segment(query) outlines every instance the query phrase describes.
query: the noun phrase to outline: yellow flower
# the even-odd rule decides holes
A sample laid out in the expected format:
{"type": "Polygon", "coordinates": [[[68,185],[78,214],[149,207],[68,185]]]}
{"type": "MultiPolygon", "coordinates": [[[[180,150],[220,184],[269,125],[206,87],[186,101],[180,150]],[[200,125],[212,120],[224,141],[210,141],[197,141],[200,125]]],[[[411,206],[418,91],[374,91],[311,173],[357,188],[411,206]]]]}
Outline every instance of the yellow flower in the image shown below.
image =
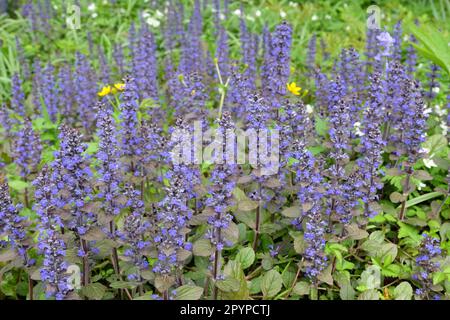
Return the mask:
{"type": "Polygon", "coordinates": [[[118,90],[119,91],[123,91],[125,88],[125,84],[123,83],[116,83],[115,85],[114,83],[114,88],[118,90]]]}
{"type": "Polygon", "coordinates": [[[103,87],[101,91],[99,93],[98,91],[98,96],[102,97],[108,95],[110,92],[111,94],[111,86],[108,85],[108,86],[103,87]]]}
{"type": "Polygon", "coordinates": [[[298,87],[295,82],[291,82],[293,83],[288,84],[290,83],[287,84],[287,88],[292,94],[296,95],[300,95],[300,93],[301,87],[298,87]]]}
{"type": "Polygon", "coordinates": [[[115,94],[119,91],[123,91],[125,88],[125,84],[123,83],[118,83],[114,84],[111,90],[112,94],[115,94]]]}

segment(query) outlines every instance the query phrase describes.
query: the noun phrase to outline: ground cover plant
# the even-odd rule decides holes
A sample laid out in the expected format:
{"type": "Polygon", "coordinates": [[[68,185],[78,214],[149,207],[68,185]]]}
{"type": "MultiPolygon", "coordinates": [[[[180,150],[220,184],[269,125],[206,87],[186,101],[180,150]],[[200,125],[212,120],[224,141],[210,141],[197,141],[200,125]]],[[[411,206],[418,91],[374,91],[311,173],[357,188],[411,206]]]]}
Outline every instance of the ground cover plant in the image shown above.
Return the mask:
{"type": "Polygon", "coordinates": [[[126,300],[199,299],[444,300],[450,298],[450,199],[449,142],[450,1],[335,1],[145,1],[36,1],[0,1],[0,284],[0,299],[38,300],[53,299],[126,300]],[[247,156],[238,161],[240,150],[247,156]]]}

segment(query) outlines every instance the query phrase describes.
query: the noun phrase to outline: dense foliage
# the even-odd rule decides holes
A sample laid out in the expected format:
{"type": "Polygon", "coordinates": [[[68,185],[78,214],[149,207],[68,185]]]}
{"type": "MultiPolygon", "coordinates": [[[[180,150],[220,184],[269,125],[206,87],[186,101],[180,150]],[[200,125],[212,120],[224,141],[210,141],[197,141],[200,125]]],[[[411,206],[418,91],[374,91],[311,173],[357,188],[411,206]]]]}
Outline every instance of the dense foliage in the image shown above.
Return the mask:
{"type": "Polygon", "coordinates": [[[450,176],[449,145],[450,107],[449,78],[450,68],[449,29],[450,2],[440,0],[440,8],[426,1],[403,4],[389,1],[379,3],[381,28],[370,27],[364,1],[299,3],[283,1],[73,1],[12,1],[0,21],[0,299],[294,299],[426,300],[450,298],[450,176]],[[255,138],[256,151],[242,164],[229,153],[243,144],[229,132],[278,133],[280,141],[255,138]],[[191,144],[187,158],[213,149],[209,160],[178,161],[187,138],[200,130],[205,140],[191,144]],[[267,150],[277,147],[276,156],[267,150]]]}

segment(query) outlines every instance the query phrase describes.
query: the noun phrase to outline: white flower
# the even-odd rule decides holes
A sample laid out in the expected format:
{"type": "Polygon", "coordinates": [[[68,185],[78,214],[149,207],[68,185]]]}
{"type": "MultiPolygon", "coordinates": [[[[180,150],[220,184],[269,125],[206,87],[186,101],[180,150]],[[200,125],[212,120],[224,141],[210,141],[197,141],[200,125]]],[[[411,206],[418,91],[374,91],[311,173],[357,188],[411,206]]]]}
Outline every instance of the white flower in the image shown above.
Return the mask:
{"type": "Polygon", "coordinates": [[[437,167],[436,162],[435,164],[434,160],[426,158],[427,159],[423,159],[423,162],[425,166],[426,167],[428,168],[437,167]]]}
{"type": "Polygon", "coordinates": [[[428,108],[424,109],[424,114],[426,115],[431,113],[432,111],[432,109],[431,108],[428,108]]]}
{"type": "Polygon", "coordinates": [[[237,16],[241,16],[241,12],[240,9],[235,9],[237,10],[233,11],[233,14],[237,16]]]}
{"type": "Polygon", "coordinates": [[[409,36],[408,35],[404,35],[403,40],[404,42],[405,40],[405,42],[409,40],[409,36]]]}
{"type": "Polygon", "coordinates": [[[442,134],[445,135],[448,133],[448,129],[449,129],[447,125],[446,121],[442,121],[440,124],[440,126],[442,130],[442,134]]]}
{"type": "Polygon", "coordinates": [[[156,19],[152,17],[149,17],[145,20],[147,24],[153,27],[155,27],[155,28],[160,26],[160,22],[156,19]]]}
{"type": "Polygon", "coordinates": [[[155,11],[157,17],[164,17],[164,15],[161,11],[157,10],[156,9],[156,13],[155,11]]]}
{"type": "Polygon", "coordinates": [[[350,30],[350,26],[346,26],[345,30],[348,31],[350,30]]]}
{"type": "Polygon", "coordinates": [[[354,125],[355,130],[355,134],[358,136],[362,136],[365,134],[360,130],[361,124],[360,122],[355,122],[354,125]]]}
{"type": "Polygon", "coordinates": [[[418,186],[418,190],[420,190],[427,185],[422,182],[419,182],[418,186]]]}
{"type": "Polygon", "coordinates": [[[96,9],[96,4],[94,3],[92,3],[87,7],[88,11],[95,11],[96,9]]]}
{"type": "Polygon", "coordinates": [[[306,107],[306,111],[308,114],[312,114],[314,110],[313,108],[314,107],[309,104],[307,104],[306,107]]]}
{"type": "Polygon", "coordinates": [[[93,18],[95,18],[99,15],[95,12],[91,14],[92,19],[93,18]]]}
{"type": "Polygon", "coordinates": [[[225,20],[225,15],[223,13],[219,13],[219,19],[221,20],[225,20]]]}
{"type": "Polygon", "coordinates": [[[286,13],[282,10],[280,10],[280,17],[284,19],[286,17],[286,13]]]}
{"type": "Polygon", "coordinates": [[[294,7],[298,7],[298,3],[290,1],[289,4],[289,6],[294,7]]]}
{"type": "Polygon", "coordinates": [[[440,88],[438,87],[434,87],[433,86],[432,91],[437,94],[438,92],[439,94],[440,88]]]}
{"type": "Polygon", "coordinates": [[[446,110],[441,107],[441,105],[435,105],[434,109],[436,114],[440,117],[444,116],[446,114],[446,110]]]}
{"type": "Polygon", "coordinates": [[[261,11],[259,10],[258,10],[255,12],[255,16],[258,17],[262,16],[261,15],[261,11]]]}
{"type": "Polygon", "coordinates": [[[150,14],[148,11],[144,11],[142,14],[142,18],[146,19],[147,18],[151,15],[150,14]]]}
{"type": "Polygon", "coordinates": [[[311,18],[312,21],[317,21],[318,20],[318,16],[314,14],[311,18]]]}
{"type": "Polygon", "coordinates": [[[331,16],[327,14],[326,16],[325,14],[325,19],[327,20],[331,20],[331,16]]]}

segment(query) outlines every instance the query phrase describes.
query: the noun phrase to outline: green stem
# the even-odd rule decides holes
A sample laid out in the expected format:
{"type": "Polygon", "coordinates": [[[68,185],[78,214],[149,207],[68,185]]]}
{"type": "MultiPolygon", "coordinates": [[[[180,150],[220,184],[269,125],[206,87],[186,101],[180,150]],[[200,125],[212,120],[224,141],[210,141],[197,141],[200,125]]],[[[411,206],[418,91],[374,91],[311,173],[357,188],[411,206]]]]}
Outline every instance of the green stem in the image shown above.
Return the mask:
{"type": "Polygon", "coordinates": [[[86,240],[81,240],[82,247],[84,252],[83,261],[83,286],[87,286],[89,284],[90,280],[89,257],[88,259],[88,245],[86,240]]]}
{"type": "Polygon", "coordinates": [[[403,190],[403,195],[405,198],[402,203],[400,212],[399,216],[399,220],[402,221],[404,219],[406,208],[407,197],[409,193],[410,179],[412,172],[411,168],[408,168],[407,170],[407,174],[406,179],[404,191],[403,190]]]}
{"type": "MultiPolygon", "coordinates": [[[[262,203],[261,199],[260,201],[259,199],[259,204],[256,210],[255,229],[255,235],[253,245],[253,250],[256,252],[258,241],[260,229],[261,208],[262,203]]],[[[261,183],[258,183],[258,193],[260,199],[261,197],[261,183]]]]}
{"type": "Polygon", "coordinates": [[[28,274],[28,286],[29,300],[33,300],[33,279],[32,281],[31,276],[32,275],[28,274]]]}

